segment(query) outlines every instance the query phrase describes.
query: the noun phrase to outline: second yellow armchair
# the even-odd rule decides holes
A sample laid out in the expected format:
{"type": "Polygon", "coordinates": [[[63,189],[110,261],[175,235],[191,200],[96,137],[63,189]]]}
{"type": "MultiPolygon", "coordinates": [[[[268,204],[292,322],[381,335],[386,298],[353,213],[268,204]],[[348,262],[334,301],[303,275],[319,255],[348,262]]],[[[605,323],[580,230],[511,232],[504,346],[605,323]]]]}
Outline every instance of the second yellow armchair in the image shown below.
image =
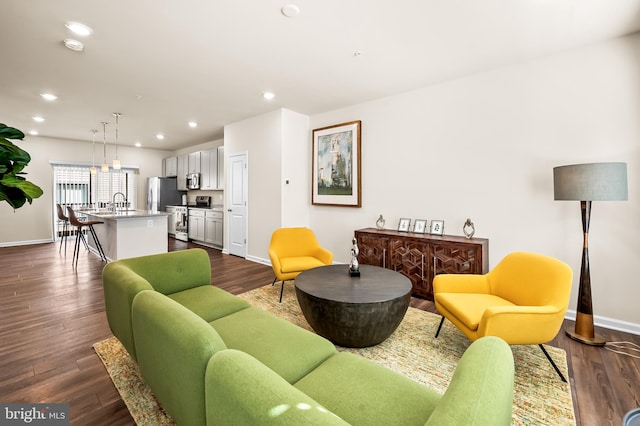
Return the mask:
{"type": "Polygon", "coordinates": [[[437,275],[433,280],[435,306],[443,316],[437,335],[446,317],[472,341],[484,336],[498,336],[510,344],[535,344],[539,345],[562,379],[564,379],[542,345],[554,339],[561,326],[568,307],[572,282],[572,270],[567,264],[551,257],[533,253],[515,252],[506,256],[489,273],[482,275],[458,274],[447,274],[437,275]]]}
{"type": "Polygon", "coordinates": [[[302,227],[295,227],[293,228],[280,228],[273,232],[271,239],[269,250],[269,254],[273,270],[276,276],[272,284],[278,281],[282,281],[282,286],[280,296],[281,303],[285,280],[292,280],[303,271],[321,266],[330,265],[333,261],[333,253],[321,247],[311,229],[302,227]]]}

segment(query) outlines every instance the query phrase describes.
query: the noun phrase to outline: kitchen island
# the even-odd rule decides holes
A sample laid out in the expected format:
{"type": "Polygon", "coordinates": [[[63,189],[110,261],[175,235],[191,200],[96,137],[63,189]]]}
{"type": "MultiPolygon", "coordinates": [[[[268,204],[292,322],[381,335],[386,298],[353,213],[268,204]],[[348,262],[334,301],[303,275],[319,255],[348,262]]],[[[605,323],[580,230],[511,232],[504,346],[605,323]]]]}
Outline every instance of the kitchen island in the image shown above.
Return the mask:
{"type": "MultiPolygon", "coordinates": [[[[137,210],[128,209],[124,210],[96,210],[78,211],[78,213],[86,216],[88,220],[102,221],[103,224],[95,225],[94,228],[107,259],[111,261],[120,259],[168,252],[168,221],[169,213],[144,210],[137,210]]],[[[92,238],[87,238],[92,253],[99,253],[92,238]]]]}

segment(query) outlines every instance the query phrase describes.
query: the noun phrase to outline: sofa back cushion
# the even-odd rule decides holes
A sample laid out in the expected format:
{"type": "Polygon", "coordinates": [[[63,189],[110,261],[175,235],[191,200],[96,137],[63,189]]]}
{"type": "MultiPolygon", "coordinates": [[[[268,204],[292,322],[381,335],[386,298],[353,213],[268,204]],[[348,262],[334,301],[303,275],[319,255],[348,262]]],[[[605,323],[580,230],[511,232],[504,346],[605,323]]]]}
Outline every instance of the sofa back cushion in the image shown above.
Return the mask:
{"type": "Polygon", "coordinates": [[[202,249],[189,249],[179,251],[119,260],[113,263],[121,263],[150,283],[153,289],[163,294],[170,294],[199,286],[211,284],[211,265],[208,253],[202,249]]]}
{"type": "Polygon", "coordinates": [[[204,379],[207,363],[213,354],[227,347],[214,328],[197,315],[178,303],[155,291],[146,290],[137,294],[133,302],[132,311],[133,331],[139,368],[145,382],[177,424],[194,425],[206,425],[204,379]]]}

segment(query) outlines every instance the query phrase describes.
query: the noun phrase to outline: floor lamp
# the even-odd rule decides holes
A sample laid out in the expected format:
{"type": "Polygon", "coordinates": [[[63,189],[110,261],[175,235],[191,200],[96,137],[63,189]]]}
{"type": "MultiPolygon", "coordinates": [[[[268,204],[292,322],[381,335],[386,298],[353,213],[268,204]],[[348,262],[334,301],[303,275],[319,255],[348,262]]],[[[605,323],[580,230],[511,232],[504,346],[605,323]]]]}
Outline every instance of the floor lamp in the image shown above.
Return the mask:
{"type": "Polygon", "coordinates": [[[565,329],[566,334],[571,338],[587,345],[602,346],[606,343],[603,337],[595,334],[594,329],[588,248],[588,235],[592,201],[612,201],[627,200],[627,168],[626,163],[597,163],[570,165],[553,168],[554,180],[554,200],[579,200],[581,204],[583,235],[583,245],[579,292],[576,313],[575,330],[565,329]]]}

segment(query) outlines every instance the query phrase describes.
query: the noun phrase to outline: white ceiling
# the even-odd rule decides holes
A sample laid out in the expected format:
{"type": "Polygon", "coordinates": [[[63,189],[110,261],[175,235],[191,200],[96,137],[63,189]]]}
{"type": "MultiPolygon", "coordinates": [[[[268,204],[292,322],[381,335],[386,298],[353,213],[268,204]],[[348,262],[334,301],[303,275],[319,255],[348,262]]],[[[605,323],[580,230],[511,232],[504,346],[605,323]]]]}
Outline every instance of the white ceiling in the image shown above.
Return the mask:
{"type": "Polygon", "coordinates": [[[147,148],[174,149],[222,138],[224,125],[282,107],[306,114],[314,114],[528,60],[640,30],[640,0],[404,0],[386,1],[354,0],[301,0],[293,2],[301,9],[297,18],[287,18],[279,11],[289,0],[3,0],[0,30],[0,121],[27,132],[36,128],[41,136],[91,141],[91,129],[100,129],[96,140],[103,141],[101,121],[108,121],[106,142],[114,142],[113,112],[120,112],[119,143],[129,145],[139,141],[147,148]],[[94,29],[90,37],[73,36],[64,24],[68,21],[79,21],[94,29]],[[64,38],[76,38],[85,44],[84,52],[74,52],[63,47],[64,38]],[[60,99],[49,103],[39,98],[41,92],[54,92],[60,99]],[[261,94],[268,89],[277,95],[273,101],[265,101],[261,94]],[[43,123],[35,123],[30,117],[39,114],[48,119],[43,123]],[[157,141],[154,135],[160,131],[166,135],[165,141],[157,141]],[[191,119],[200,123],[195,130],[186,125],[191,119]]]}

